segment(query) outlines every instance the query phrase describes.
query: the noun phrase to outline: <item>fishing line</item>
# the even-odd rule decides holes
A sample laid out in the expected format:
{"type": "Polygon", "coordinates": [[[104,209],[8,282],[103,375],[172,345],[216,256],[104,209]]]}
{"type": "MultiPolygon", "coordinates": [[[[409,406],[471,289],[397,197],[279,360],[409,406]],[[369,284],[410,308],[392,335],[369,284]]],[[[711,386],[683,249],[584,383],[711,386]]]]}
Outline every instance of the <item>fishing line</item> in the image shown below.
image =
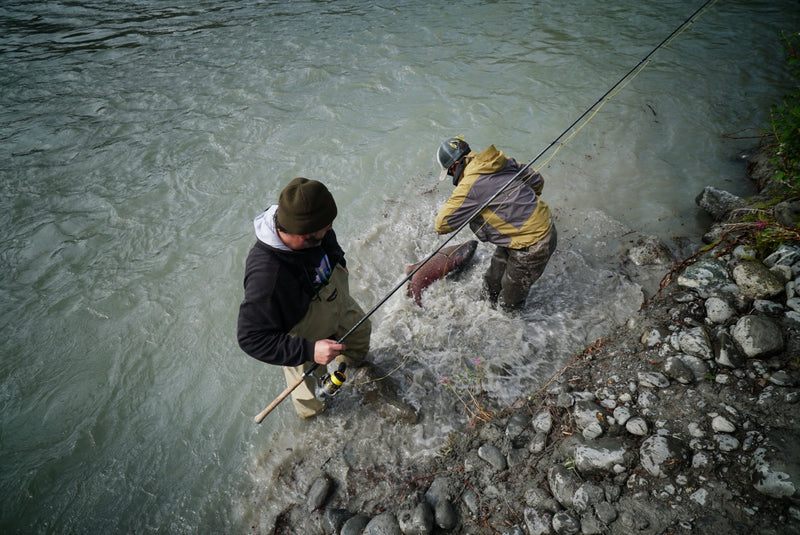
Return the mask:
{"type": "Polygon", "coordinates": [[[367,320],[375,312],[399,289],[408,281],[429,261],[437,254],[462,230],[477,217],[528,169],[580,123],[579,127],[568,137],[561,144],[545,162],[549,162],[555,154],[581,130],[597,113],[603,105],[625,87],[647,65],[654,54],[660,49],[666,46],[685,30],[718,0],[708,0],[656,46],[599,98],[507,182],[494,194],[475,210],[472,215],[452,232],[442,243],[399,282],[348,331],[338,340],[339,344],[367,320]]]}
{"type": "MultiPolygon", "coordinates": [[[[462,230],[476,218],[526,171],[554,146],[559,145],[544,163],[546,165],[564,145],[573,139],[598,112],[604,104],[620,91],[646,67],[655,53],[667,45],[685,30],[718,0],[708,0],[696,10],[612,86],[531,160],[512,177],[495,193],[473,212],[471,216],[454,230],[444,241],[401,280],[351,328],[336,342],[340,344],[375,313],[399,289],[407,282],[428,262],[446,246],[462,230]]],[[[288,388],[266,409],[255,418],[256,422],[260,422],[272,409],[306,378],[310,376],[319,365],[315,362],[304,372],[298,382],[288,388]]]]}
{"type": "Polygon", "coordinates": [[[356,383],[348,383],[349,387],[354,387],[361,386],[375,382],[385,379],[393,374],[405,365],[405,364],[410,358],[416,349],[422,339],[418,337],[416,342],[411,350],[407,353],[399,364],[393,369],[384,374],[383,376],[356,383]]]}

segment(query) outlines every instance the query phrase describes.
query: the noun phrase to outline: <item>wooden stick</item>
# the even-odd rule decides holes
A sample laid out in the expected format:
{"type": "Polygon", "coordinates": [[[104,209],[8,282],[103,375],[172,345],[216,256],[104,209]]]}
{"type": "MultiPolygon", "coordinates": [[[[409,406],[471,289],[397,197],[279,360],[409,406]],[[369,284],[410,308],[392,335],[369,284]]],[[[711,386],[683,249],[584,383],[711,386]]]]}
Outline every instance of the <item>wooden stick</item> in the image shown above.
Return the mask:
{"type": "Polygon", "coordinates": [[[266,416],[295,389],[305,380],[305,378],[311,375],[319,365],[315,362],[308,368],[294,384],[288,387],[266,408],[254,418],[255,423],[261,423],[266,416]]]}
{"type": "Polygon", "coordinates": [[[303,382],[306,376],[304,373],[294,384],[288,387],[267,407],[257,415],[254,418],[255,423],[260,424],[266,416],[294,390],[303,382]]]}

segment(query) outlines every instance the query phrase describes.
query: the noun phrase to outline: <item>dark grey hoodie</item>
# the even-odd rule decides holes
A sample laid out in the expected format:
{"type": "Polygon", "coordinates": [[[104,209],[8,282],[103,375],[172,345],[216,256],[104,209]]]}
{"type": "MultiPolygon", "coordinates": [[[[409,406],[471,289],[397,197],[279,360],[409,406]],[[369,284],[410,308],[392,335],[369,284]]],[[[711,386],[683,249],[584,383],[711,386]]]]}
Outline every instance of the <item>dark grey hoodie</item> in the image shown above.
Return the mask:
{"type": "Polygon", "coordinates": [[[311,299],[318,299],[318,287],[328,282],[317,280],[317,272],[326,256],[331,270],[338,264],[345,267],[344,254],[332,229],[325,235],[320,246],[293,252],[280,239],[274,226],[274,214],[277,207],[273,206],[254,219],[257,241],[250,251],[246,261],[244,280],[244,299],[240,306],[238,318],[237,336],[240,347],[249,355],[266,363],[285,366],[297,366],[307,361],[313,361],[315,341],[289,335],[290,330],[306,315],[311,299]]]}

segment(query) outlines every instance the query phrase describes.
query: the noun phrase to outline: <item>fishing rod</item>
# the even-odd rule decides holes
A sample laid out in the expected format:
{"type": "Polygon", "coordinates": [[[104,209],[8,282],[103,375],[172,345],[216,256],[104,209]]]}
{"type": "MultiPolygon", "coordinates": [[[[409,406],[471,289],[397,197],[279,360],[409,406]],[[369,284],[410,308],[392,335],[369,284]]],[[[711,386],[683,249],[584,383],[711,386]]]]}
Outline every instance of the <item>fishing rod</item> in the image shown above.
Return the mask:
{"type": "MultiPolygon", "coordinates": [[[[623,84],[628,82],[644,68],[654,54],[681,33],[717,0],[707,0],[636,64],[543,149],[472,213],[470,217],[455,229],[448,237],[398,283],[349,330],[336,342],[340,344],[351,334],[374,314],[399,289],[407,282],[428,262],[433,258],[462,230],[468,225],[505,191],[527,170],[562,139],[585,118],[591,113],[590,117],[582,124],[581,129],[617,91],[623,84]]],[[[316,361],[294,384],[289,386],[266,408],[254,418],[256,423],[261,423],[266,416],[308,377],[312,375],[319,365],[316,361]]],[[[329,381],[331,376],[326,376],[322,381],[329,381]]]]}

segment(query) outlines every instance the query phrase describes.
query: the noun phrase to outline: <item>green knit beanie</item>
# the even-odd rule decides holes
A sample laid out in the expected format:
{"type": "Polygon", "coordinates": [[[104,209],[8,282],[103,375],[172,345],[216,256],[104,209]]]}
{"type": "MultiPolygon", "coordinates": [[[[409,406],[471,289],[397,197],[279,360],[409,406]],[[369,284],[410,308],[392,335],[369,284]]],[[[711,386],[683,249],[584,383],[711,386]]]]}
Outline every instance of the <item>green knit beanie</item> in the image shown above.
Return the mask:
{"type": "Polygon", "coordinates": [[[317,232],[331,224],[337,215],[337,208],[333,197],[327,188],[319,181],[299,177],[294,179],[284,188],[279,197],[277,216],[278,225],[288,233],[299,235],[311,234],[317,232]]]}

